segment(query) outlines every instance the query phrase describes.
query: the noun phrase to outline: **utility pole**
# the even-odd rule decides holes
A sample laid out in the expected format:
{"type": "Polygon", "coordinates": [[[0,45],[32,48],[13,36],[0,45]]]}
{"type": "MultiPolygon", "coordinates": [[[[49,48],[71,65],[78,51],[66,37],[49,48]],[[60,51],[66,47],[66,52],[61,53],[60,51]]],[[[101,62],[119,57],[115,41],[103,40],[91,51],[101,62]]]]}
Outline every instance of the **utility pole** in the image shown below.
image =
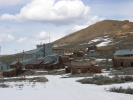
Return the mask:
{"type": "Polygon", "coordinates": [[[49,34],[49,44],[50,42],[50,32],[49,34]]]}

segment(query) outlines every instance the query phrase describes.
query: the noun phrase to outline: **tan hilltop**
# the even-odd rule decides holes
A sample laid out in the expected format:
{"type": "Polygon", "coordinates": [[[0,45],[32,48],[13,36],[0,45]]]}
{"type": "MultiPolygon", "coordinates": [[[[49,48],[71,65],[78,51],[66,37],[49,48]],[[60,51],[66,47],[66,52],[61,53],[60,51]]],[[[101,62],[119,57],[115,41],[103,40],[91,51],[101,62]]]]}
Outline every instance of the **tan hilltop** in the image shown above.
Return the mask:
{"type": "Polygon", "coordinates": [[[107,34],[119,34],[117,35],[130,32],[133,32],[133,22],[129,22],[128,20],[121,21],[115,20],[104,20],[102,21],[101,21],[89,26],[86,28],[70,34],[53,42],[53,44],[68,43],[74,43],[79,42],[79,43],[83,41],[88,41],[86,40],[91,39],[95,37],[107,34]]]}

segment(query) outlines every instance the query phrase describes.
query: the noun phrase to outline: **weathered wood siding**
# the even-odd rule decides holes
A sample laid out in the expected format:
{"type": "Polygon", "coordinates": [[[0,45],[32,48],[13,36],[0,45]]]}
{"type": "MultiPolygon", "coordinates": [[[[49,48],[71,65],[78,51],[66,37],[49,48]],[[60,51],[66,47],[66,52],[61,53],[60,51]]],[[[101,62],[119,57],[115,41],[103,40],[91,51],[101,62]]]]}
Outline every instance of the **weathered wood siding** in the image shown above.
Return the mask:
{"type": "Polygon", "coordinates": [[[17,72],[15,68],[14,70],[6,72],[3,72],[3,76],[6,77],[11,77],[16,76],[17,73],[15,72],[17,72]]]}
{"type": "Polygon", "coordinates": [[[100,67],[94,66],[90,68],[89,71],[92,72],[97,73],[101,73],[102,72],[100,67]]]}

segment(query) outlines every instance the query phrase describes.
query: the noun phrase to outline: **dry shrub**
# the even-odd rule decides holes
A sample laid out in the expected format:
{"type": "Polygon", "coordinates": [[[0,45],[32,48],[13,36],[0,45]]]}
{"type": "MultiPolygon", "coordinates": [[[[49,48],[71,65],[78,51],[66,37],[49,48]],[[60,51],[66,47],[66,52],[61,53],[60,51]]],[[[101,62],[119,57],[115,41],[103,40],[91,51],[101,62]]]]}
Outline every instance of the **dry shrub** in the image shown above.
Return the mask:
{"type": "Polygon", "coordinates": [[[115,87],[113,87],[108,90],[108,91],[112,92],[123,93],[129,94],[133,94],[133,88],[129,87],[126,89],[125,89],[122,87],[117,87],[119,88],[115,87]]]}
{"type": "Polygon", "coordinates": [[[87,78],[79,80],[76,82],[81,82],[83,84],[91,84],[104,85],[112,84],[117,83],[124,83],[128,81],[133,81],[133,77],[129,76],[123,77],[114,76],[116,77],[111,78],[107,76],[103,76],[101,75],[99,76],[97,75],[92,78],[87,78]]]}
{"type": "Polygon", "coordinates": [[[9,85],[2,83],[1,85],[0,83],[0,88],[8,88],[9,86],[9,85]]]}

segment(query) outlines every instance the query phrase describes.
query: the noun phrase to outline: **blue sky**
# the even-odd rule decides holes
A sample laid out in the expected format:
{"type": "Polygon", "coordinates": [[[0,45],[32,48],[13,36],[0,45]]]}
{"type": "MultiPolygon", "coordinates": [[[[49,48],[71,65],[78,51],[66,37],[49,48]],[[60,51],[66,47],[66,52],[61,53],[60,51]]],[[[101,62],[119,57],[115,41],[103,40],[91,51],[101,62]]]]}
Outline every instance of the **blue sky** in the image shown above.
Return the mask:
{"type": "Polygon", "coordinates": [[[36,44],[44,43],[48,43],[49,39],[48,38],[50,33],[50,40],[51,42],[68,34],[86,27],[97,22],[105,19],[118,20],[128,20],[133,21],[133,15],[132,11],[133,7],[133,1],[131,0],[0,0],[0,37],[1,55],[4,54],[12,54],[22,52],[23,50],[27,51],[28,50],[34,49],[36,48],[36,44]]]}

